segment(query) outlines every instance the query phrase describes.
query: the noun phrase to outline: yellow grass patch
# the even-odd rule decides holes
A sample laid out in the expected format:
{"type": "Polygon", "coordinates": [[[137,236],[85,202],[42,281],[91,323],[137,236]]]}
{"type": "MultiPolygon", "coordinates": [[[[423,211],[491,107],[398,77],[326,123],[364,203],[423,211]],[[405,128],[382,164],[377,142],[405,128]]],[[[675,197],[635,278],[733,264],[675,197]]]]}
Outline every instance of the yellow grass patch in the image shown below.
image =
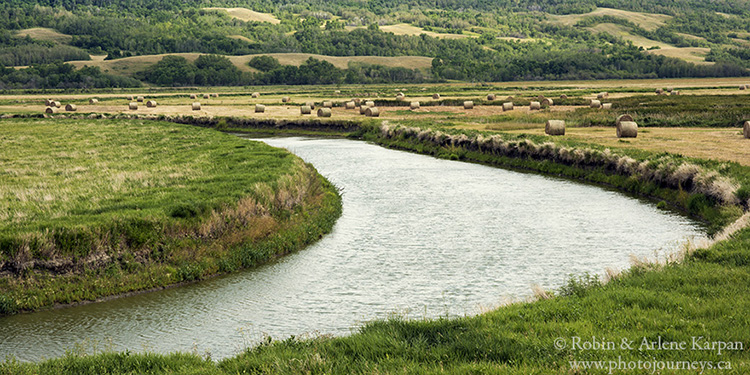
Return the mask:
{"type": "Polygon", "coordinates": [[[648,51],[649,53],[681,59],[693,63],[703,65],[712,65],[716,63],[705,61],[705,57],[710,50],[709,48],[693,47],[685,47],[683,48],[665,48],[648,51]]]}
{"type": "Polygon", "coordinates": [[[252,40],[244,36],[240,35],[229,35],[226,37],[233,39],[235,39],[245,41],[249,43],[254,43],[252,40]]]}
{"type": "Polygon", "coordinates": [[[396,35],[409,35],[411,36],[425,34],[429,36],[441,39],[460,39],[467,38],[473,36],[462,34],[454,34],[438,33],[430,31],[427,31],[419,27],[403,23],[401,24],[389,25],[380,27],[380,30],[386,32],[390,32],[396,35]]]}
{"type": "Polygon", "coordinates": [[[52,29],[48,28],[31,28],[29,29],[19,30],[15,35],[18,37],[26,37],[27,35],[34,39],[39,40],[52,42],[60,44],[67,44],[71,42],[73,38],[69,35],[60,33],[52,29]]]}
{"type": "MultiPolygon", "coordinates": [[[[750,166],[750,150],[747,146],[748,142],[741,135],[741,129],[733,128],[673,128],[639,127],[638,138],[630,138],[625,142],[620,142],[616,136],[614,127],[587,127],[585,128],[567,128],[565,137],[602,145],[609,147],[620,147],[641,149],[658,152],[670,152],[698,158],[731,161],[750,166]]],[[[539,124],[535,129],[513,130],[509,132],[544,135],[544,124],[539,124]]]]}
{"type": "Polygon", "coordinates": [[[639,35],[632,34],[629,29],[630,28],[621,25],[609,23],[603,23],[587,29],[595,33],[599,33],[603,32],[622,38],[622,39],[632,41],[634,45],[643,47],[645,49],[657,46],[663,49],[670,48],[675,48],[674,46],[661,42],[649,39],[639,35]]]}
{"type": "Polygon", "coordinates": [[[548,15],[549,19],[555,23],[572,26],[582,19],[592,16],[613,16],[622,18],[634,23],[646,30],[651,31],[665,24],[668,20],[672,18],[671,16],[659,14],[634,12],[609,8],[599,8],[591,12],[583,14],[559,15],[548,15]]]}
{"type": "Polygon", "coordinates": [[[210,10],[224,11],[229,14],[229,16],[248,22],[252,21],[257,22],[266,22],[274,24],[279,24],[280,20],[271,14],[258,12],[245,8],[229,8],[209,7],[203,9],[210,10]]]}
{"type": "MultiPolygon", "coordinates": [[[[412,69],[430,69],[433,58],[416,56],[393,57],[371,56],[348,56],[342,57],[300,53],[276,53],[278,54],[266,54],[278,59],[281,64],[298,66],[311,57],[329,62],[340,69],[346,69],[351,61],[393,67],[402,67],[412,69]]],[[[174,53],[172,54],[165,54],[137,56],[113,60],[71,61],[70,63],[79,68],[86,66],[98,66],[103,72],[130,76],[160,61],[164,57],[170,55],[181,56],[192,62],[202,54],[198,53],[174,53]]],[[[253,58],[260,55],[243,55],[241,56],[225,56],[241,71],[251,72],[256,71],[247,64],[253,58]]]]}

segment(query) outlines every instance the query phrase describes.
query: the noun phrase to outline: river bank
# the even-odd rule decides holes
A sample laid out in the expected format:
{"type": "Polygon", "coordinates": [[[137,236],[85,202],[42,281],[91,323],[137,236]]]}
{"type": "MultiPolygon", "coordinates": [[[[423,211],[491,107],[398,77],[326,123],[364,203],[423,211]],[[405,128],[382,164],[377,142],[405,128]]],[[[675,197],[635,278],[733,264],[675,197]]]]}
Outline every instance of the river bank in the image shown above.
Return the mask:
{"type": "Polygon", "coordinates": [[[3,214],[7,222],[0,232],[0,290],[0,314],[9,314],[75,304],[115,295],[156,289],[197,280],[261,264],[314,242],[331,229],[341,210],[337,190],[309,165],[285,151],[242,141],[233,136],[182,125],[135,121],[111,121],[104,124],[90,120],[81,120],[7,119],[2,121],[7,157],[4,169],[9,176],[4,186],[3,214]]]}
{"type": "MultiPolygon", "coordinates": [[[[66,369],[87,367],[93,371],[136,372],[269,373],[442,373],[610,373],[612,363],[649,363],[652,367],[664,362],[663,373],[679,373],[687,368],[666,367],[666,363],[699,363],[724,366],[722,373],[745,373],[748,365],[747,350],[702,349],[671,351],[618,347],[608,351],[580,350],[569,344],[577,339],[600,338],[605,342],[647,342],[664,340],[680,343],[696,339],[708,342],[741,343],[748,345],[750,324],[743,313],[750,307],[750,260],[750,232],[742,221],[739,231],[706,248],[691,249],[661,263],[637,261],[631,269],[603,280],[586,275],[573,278],[559,291],[540,291],[539,300],[533,303],[515,303],[474,317],[421,321],[389,320],[369,323],[356,334],[341,338],[288,339],[251,348],[237,357],[214,364],[196,355],[181,354],[169,355],[108,353],[91,356],[72,355],[30,366],[6,361],[4,367],[14,373],[50,373],[66,369]],[[576,361],[601,361],[605,364],[599,370],[585,369],[576,361]]],[[[612,158],[604,150],[577,148],[563,141],[564,147],[549,145],[529,137],[492,139],[480,143],[476,133],[444,132],[442,136],[432,129],[411,129],[377,125],[360,131],[355,136],[391,146],[447,158],[513,165],[512,160],[519,160],[516,167],[587,180],[663,200],[711,223],[716,231],[740,216],[746,203],[747,169],[737,165],[620,149],[612,158]],[[678,161],[693,163],[700,168],[684,167],[678,161]]]]}

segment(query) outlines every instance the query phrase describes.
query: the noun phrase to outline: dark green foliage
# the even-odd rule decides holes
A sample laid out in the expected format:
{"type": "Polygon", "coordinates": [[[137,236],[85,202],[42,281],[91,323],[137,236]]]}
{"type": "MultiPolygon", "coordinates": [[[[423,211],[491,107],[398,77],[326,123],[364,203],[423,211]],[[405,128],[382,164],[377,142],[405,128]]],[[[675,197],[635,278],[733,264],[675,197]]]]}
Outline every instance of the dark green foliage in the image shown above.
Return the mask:
{"type": "Polygon", "coordinates": [[[249,66],[257,69],[263,72],[267,72],[282,67],[278,60],[270,56],[261,55],[263,56],[257,56],[252,58],[249,62],[249,66]]]}
{"type": "Polygon", "coordinates": [[[72,65],[57,62],[52,64],[34,66],[24,69],[0,68],[0,88],[4,89],[17,88],[95,88],[118,87],[137,87],[142,84],[135,79],[102,73],[98,67],[86,67],[76,70],[72,65]]]}

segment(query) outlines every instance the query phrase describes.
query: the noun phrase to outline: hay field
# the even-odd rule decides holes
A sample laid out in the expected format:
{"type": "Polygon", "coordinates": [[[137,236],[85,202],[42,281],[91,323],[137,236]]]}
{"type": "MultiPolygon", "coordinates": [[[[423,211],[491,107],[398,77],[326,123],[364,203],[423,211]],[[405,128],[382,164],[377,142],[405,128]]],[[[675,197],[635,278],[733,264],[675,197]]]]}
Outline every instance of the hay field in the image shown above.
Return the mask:
{"type": "Polygon", "coordinates": [[[245,8],[228,8],[212,7],[202,8],[208,10],[224,11],[230,15],[228,16],[235,18],[248,22],[265,22],[275,24],[279,24],[280,20],[271,14],[258,12],[245,8]]]}
{"type": "Polygon", "coordinates": [[[648,53],[681,59],[693,63],[701,65],[712,65],[716,63],[714,62],[705,61],[705,57],[710,50],[710,48],[692,47],[686,47],[682,48],[665,48],[647,51],[648,53]]]}
{"type": "Polygon", "coordinates": [[[652,31],[666,23],[673,16],[658,14],[634,12],[609,8],[599,8],[591,12],[583,14],[559,15],[548,15],[548,18],[554,23],[571,26],[575,24],[579,21],[587,17],[594,16],[611,16],[623,18],[636,24],[646,30],[652,31]]]}
{"type": "Polygon", "coordinates": [[[602,23],[593,27],[585,28],[595,33],[605,32],[623,39],[626,40],[632,41],[634,45],[646,48],[656,47],[663,48],[676,48],[669,44],[649,39],[639,35],[632,34],[627,27],[621,25],[609,23],[602,23]]]}
{"type": "Polygon", "coordinates": [[[399,24],[382,26],[381,25],[380,30],[386,32],[390,32],[396,35],[407,35],[412,36],[424,34],[428,35],[428,36],[440,39],[461,39],[465,38],[476,37],[472,35],[462,34],[457,34],[439,33],[425,30],[419,27],[408,24],[403,23],[399,24]]]}
{"type": "Polygon", "coordinates": [[[30,28],[21,30],[15,33],[15,36],[20,37],[24,37],[29,36],[33,39],[61,44],[67,44],[72,41],[73,37],[69,35],[60,33],[55,30],[48,28],[30,28]]]}
{"type": "MultiPolygon", "coordinates": [[[[750,140],[742,138],[742,129],[734,128],[661,128],[655,127],[639,128],[638,137],[620,141],[616,136],[614,127],[591,127],[581,128],[567,127],[565,137],[585,142],[598,144],[609,147],[641,149],[658,152],[667,152],[705,159],[733,161],[746,166],[750,166],[750,140]]],[[[544,135],[544,124],[538,124],[534,129],[512,130],[507,132],[544,135]]]]}
{"type": "MultiPolygon", "coordinates": [[[[340,69],[347,69],[349,62],[356,62],[387,66],[388,67],[400,67],[412,69],[427,69],[431,67],[432,58],[417,56],[390,57],[374,56],[348,56],[342,57],[300,53],[277,53],[267,55],[278,59],[282,65],[291,65],[298,66],[311,57],[329,62],[340,69]]],[[[113,60],[74,61],[68,62],[78,68],[85,66],[98,66],[103,72],[130,76],[158,62],[164,57],[168,55],[180,56],[185,58],[189,61],[194,61],[202,54],[198,53],[172,53],[166,54],[136,56],[113,60]]],[[[243,55],[239,56],[225,56],[241,71],[254,72],[257,71],[247,65],[252,58],[259,55],[243,55]]]]}

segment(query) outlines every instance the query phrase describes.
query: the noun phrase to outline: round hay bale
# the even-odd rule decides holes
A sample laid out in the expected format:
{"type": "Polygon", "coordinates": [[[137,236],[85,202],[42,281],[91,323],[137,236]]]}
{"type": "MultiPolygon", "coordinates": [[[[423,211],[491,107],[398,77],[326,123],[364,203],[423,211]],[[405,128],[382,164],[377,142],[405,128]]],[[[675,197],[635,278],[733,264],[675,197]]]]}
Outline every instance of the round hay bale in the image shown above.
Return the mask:
{"type": "Polygon", "coordinates": [[[265,111],[265,106],[261,104],[256,104],[255,107],[255,113],[264,113],[265,111]]]}
{"type": "Polygon", "coordinates": [[[415,101],[410,103],[410,109],[412,109],[412,110],[420,108],[420,103],[417,101],[415,101]]]}
{"type": "Polygon", "coordinates": [[[77,110],[77,106],[74,104],[68,104],[65,106],[65,110],[71,112],[73,112],[77,110]]]}
{"type": "Polygon", "coordinates": [[[365,106],[364,105],[359,107],[359,111],[360,115],[364,115],[366,114],[366,110],[371,107],[365,106]]]}
{"type": "Polygon", "coordinates": [[[538,95],[537,99],[538,99],[539,102],[543,101],[545,98],[545,96],[543,95],[538,95]]]}
{"type": "Polygon", "coordinates": [[[602,107],[600,108],[605,109],[611,109],[612,107],[612,103],[602,103],[602,107]]]}
{"type": "Polygon", "coordinates": [[[540,104],[544,106],[552,106],[554,103],[552,99],[550,98],[545,98],[540,104]]]}
{"type": "Polygon", "coordinates": [[[565,94],[561,94],[560,97],[560,99],[568,99],[568,96],[565,94]]]}
{"type": "Polygon", "coordinates": [[[565,135],[565,120],[547,120],[545,127],[545,134],[553,136],[565,135]]]}
{"type": "Polygon", "coordinates": [[[601,93],[597,94],[597,99],[604,99],[605,97],[604,93],[601,93]]]}
{"type": "Polygon", "coordinates": [[[355,109],[356,107],[356,106],[355,102],[351,101],[347,102],[346,101],[345,108],[348,109],[355,109]]]}
{"type": "Polygon", "coordinates": [[[540,102],[536,101],[532,101],[531,103],[530,101],[530,110],[537,110],[541,109],[541,105],[540,102]]]}
{"type": "Polygon", "coordinates": [[[45,113],[49,114],[53,114],[57,112],[57,109],[54,107],[48,107],[45,109],[45,113]]]}
{"type": "Polygon", "coordinates": [[[631,115],[627,114],[623,114],[619,116],[616,119],[615,125],[617,126],[618,125],[622,122],[625,121],[634,121],[633,117],[631,115]]]}
{"type": "Polygon", "coordinates": [[[144,101],[144,97],[142,96],[138,96],[137,98],[137,102],[142,102],[144,101]]]}
{"type": "Polygon", "coordinates": [[[129,109],[132,110],[137,110],[138,108],[138,103],[136,102],[133,102],[129,103],[129,109]]]}
{"type": "Polygon", "coordinates": [[[660,95],[665,91],[661,88],[657,88],[655,91],[655,94],[660,95]]]}
{"type": "Polygon", "coordinates": [[[464,109],[473,109],[474,105],[473,101],[464,101],[463,105],[464,109]]]}
{"type": "Polygon", "coordinates": [[[671,95],[680,95],[680,91],[675,90],[671,92],[671,95]]]}
{"type": "Polygon", "coordinates": [[[601,108],[601,102],[598,100],[592,100],[591,99],[590,108],[601,108]]]}
{"type": "Polygon", "coordinates": [[[195,94],[190,94],[190,99],[197,99],[197,95],[195,94]]]}
{"type": "Polygon", "coordinates": [[[746,138],[750,139],[750,121],[745,121],[744,124],[743,128],[743,132],[744,138],[746,138]]]}
{"type": "Polygon", "coordinates": [[[259,98],[260,95],[259,92],[253,92],[251,95],[252,98],[259,98]]]}
{"type": "Polygon", "coordinates": [[[509,96],[505,99],[508,101],[512,101],[514,98],[511,96],[509,96]]]}
{"type": "Polygon", "coordinates": [[[637,138],[637,132],[638,126],[636,122],[630,121],[621,121],[616,127],[616,133],[618,138],[637,138]]]}
{"type": "Polygon", "coordinates": [[[310,110],[315,109],[315,103],[311,101],[309,101],[305,103],[305,105],[310,107],[312,109],[310,110]]]}
{"type": "Polygon", "coordinates": [[[210,94],[203,94],[203,98],[205,99],[209,99],[210,98],[210,94]]]}
{"type": "Polygon", "coordinates": [[[285,96],[281,98],[281,101],[284,103],[286,103],[290,101],[290,97],[289,96],[285,96]]]}
{"type": "Polygon", "coordinates": [[[153,108],[157,107],[157,102],[154,100],[150,100],[146,102],[146,106],[150,108],[153,108]]]}
{"type": "Polygon", "coordinates": [[[374,101],[366,101],[365,104],[366,107],[374,107],[375,105],[374,101]]]}
{"type": "Polygon", "coordinates": [[[511,102],[504,102],[502,106],[503,111],[509,111],[514,109],[514,104],[511,102]]]}
{"type": "Polygon", "coordinates": [[[46,99],[45,102],[45,106],[52,106],[54,104],[54,100],[50,99],[46,99]]]}
{"type": "Polygon", "coordinates": [[[397,100],[402,101],[406,98],[405,97],[403,93],[399,93],[396,97],[397,100]]]}
{"type": "Polygon", "coordinates": [[[52,104],[53,107],[60,108],[62,106],[60,102],[58,101],[54,101],[52,104]]]}
{"type": "Polygon", "coordinates": [[[334,93],[336,94],[340,94],[341,92],[341,90],[335,90],[334,93]]]}
{"type": "Polygon", "coordinates": [[[332,113],[332,112],[331,108],[319,108],[317,112],[317,116],[320,117],[331,117],[332,113]]]}
{"type": "Polygon", "coordinates": [[[192,103],[192,110],[201,110],[201,104],[199,102],[196,102],[192,103]]]}
{"type": "Polygon", "coordinates": [[[327,108],[332,108],[333,106],[333,102],[331,101],[325,101],[322,103],[322,107],[327,108]]]}
{"type": "Polygon", "coordinates": [[[493,101],[496,100],[496,95],[494,94],[488,94],[487,96],[487,100],[489,101],[493,101]]]}
{"type": "Polygon", "coordinates": [[[218,93],[214,93],[210,95],[213,97],[218,98],[219,96],[219,94],[218,93]]]}
{"type": "Polygon", "coordinates": [[[92,98],[90,99],[89,100],[89,104],[97,104],[99,102],[98,99],[92,98]]]}
{"type": "Polygon", "coordinates": [[[380,114],[379,109],[380,108],[374,107],[368,107],[365,112],[365,115],[368,117],[379,117],[380,114]]]}
{"type": "Polygon", "coordinates": [[[352,98],[351,101],[355,103],[355,107],[356,105],[357,107],[361,105],[361,99],[359,98],[352,98]]]}
{"type": "Polygon", "coordinates": [[[440,98],[440,94],[439,93],[435,93],[432,95],[432,99],[437,100],[441,99],[440,98]]]}
{"type": "Polygon", "coordinates": [[[671,87],[667,87],[666,90],[667,92],[671,93],[673,90],[673,88],[671,87]]]}
{"type": "Polygon", "coordinates": [[[136,98],[132,95],[130,95],[126,98],[130,101],[136,100],[134,99],[136,98]]]}
{"type": "Polygon", "coordinates": [[[746,86],[744,85],[740,85],[739,88],[739,90],[746,90],[746,86]]]}
{"type": "Polygon", "coordinates": [[[300,107],[300,113],[303,115],[307,114],[311,114],[312,110],[312,108],[308,105],[304,105],[300,107]]]}

